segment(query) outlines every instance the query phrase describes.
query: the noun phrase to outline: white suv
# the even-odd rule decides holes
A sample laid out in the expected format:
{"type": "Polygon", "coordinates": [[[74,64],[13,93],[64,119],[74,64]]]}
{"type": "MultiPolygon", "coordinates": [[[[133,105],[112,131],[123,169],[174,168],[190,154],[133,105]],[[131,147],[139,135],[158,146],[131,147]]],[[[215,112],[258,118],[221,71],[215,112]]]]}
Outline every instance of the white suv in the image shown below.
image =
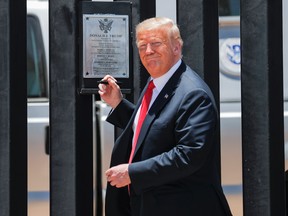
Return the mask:
{"type": "Polygon", "coordinates": [[[48,1],[27,0],[27,80],[28,114],[28,197],[28,215],[32,216],[36,215],[47,216],[49,215],[49,170],[48,141],[49,110],[48,63],[49,52],[48,45],[48,1]]]}

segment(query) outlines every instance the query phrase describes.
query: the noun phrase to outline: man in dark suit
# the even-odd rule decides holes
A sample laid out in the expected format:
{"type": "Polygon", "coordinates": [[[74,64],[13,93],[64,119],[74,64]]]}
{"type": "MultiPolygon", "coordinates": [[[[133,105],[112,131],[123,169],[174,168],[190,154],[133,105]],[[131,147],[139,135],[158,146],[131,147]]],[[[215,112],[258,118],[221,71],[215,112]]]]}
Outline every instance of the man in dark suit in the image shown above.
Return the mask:
{"type": "Polygon", "coordinates": [[[140,120],[141,102],[148,84],[141,95],[136,106],[123,98],[115,78],[109,75],[105,76],[103,80],[107,81],[109,85],[99,84],[99,93],[102,99],[108,103],[113,109],[106,120],[116,126],[125,129],[115,142],[111,160],[111,166],[106,172],[108,182],[106,196],[106,216],[193,216],[227,216],[231,213],[221,186],[216,153],[217,145],[214,138],[216,133],[219,119],[213,96],[209,88],[200,77],[181,60],[183,43],[178,27],[169,18],[151,18],[140,23],[136,28],[136,41],[141,61],[150,75],[149,81],[153,79],[154,87],[149,108],[139,133],[135,132],[140,120]],[[131,153],[133,140],[136,147],[131,153]]]}

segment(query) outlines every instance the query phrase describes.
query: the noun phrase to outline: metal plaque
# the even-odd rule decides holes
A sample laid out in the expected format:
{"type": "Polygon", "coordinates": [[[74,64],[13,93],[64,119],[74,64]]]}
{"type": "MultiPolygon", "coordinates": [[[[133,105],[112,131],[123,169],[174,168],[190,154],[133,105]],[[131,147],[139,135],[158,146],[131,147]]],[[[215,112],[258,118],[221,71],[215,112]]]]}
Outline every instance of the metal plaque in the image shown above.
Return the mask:
{"type": "Polygon", "coordinates": [[[129,78],[129,23],[128,15],[87,14],[83,14],[83,78],[102,78],[106,75],[109,74],[116,78],[129,78]]]}

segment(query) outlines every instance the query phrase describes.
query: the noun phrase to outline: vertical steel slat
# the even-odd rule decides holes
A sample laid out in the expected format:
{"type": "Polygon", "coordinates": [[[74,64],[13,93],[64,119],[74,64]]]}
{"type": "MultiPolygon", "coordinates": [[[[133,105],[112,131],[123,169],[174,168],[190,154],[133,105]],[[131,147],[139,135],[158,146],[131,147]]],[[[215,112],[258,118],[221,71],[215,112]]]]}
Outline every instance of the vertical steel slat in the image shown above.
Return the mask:
{"type": "Polygon", "coordinates": [[[243,0],[241,4],[241,60],[242,64],[241,69],[242,118],[243,162],[243,183],[244,205],[244,215],[262,216],[269,215],[285,216],[284,158],[284,138],[283,103],[283,71],[282,38],[282,0],[243,0]]]}
{"type": "MultiPolygon", "coordinates": [[[[211,89],[214,95],[218,109],[219,109],[219,52],[218,29],[218,1],[198,0],[177,0],[177,22],[179,26],[184,43],[183,52],[183,60],[204,79],[211,89]]],[[[218,132],[215,138],[215,143],[220,143],[220,127],[218,127],[218,132]]],[[[217,157],[220,157],[220,147],[219,145],[217,157]]],[[[218,168],[220,174],[220,158],[219,160],[218,168]]]]}
{"type": "Polygon", "coordinates": [[[0,6],[1,10],[0,17],[0,69],[0,216],[23,216],[27,215],[27,103],[26,64],[26,0],[17,1],[13,0],[8,1],[0,0],[0,6]]]}
{"type": "Polygon", "coordinates": [[[78,83],[77,77],[79,72],[79,56],[78,31],[79,33],[77,18],[79,9],[78,0],[49,0],[50,46],[50,141],[51,145],[50,154],[50,214],[53,216],[72,216],[93,215],[93,142],[92,119],[92,95],[80,95],[77,93],[78,83]]]}

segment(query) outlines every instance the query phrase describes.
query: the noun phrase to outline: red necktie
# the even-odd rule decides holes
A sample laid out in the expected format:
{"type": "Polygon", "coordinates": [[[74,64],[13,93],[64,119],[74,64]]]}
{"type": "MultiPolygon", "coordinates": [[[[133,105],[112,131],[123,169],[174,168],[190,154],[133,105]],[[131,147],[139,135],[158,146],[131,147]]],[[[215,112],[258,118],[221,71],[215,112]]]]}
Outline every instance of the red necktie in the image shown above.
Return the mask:
{"type": "Polygon", "coordinates": [[[139,117],[135,132],[133,141],[132,148],[129,159],[129,163],[131,163],[136,147],[136,145],[141,128],[143,123],[146,116],[147,110],[148,112],[150,102],[152,97],[153,90],[155,87],[153,81],[154,80],[150,81],[143,98],[142,100],[139,117]]]}

